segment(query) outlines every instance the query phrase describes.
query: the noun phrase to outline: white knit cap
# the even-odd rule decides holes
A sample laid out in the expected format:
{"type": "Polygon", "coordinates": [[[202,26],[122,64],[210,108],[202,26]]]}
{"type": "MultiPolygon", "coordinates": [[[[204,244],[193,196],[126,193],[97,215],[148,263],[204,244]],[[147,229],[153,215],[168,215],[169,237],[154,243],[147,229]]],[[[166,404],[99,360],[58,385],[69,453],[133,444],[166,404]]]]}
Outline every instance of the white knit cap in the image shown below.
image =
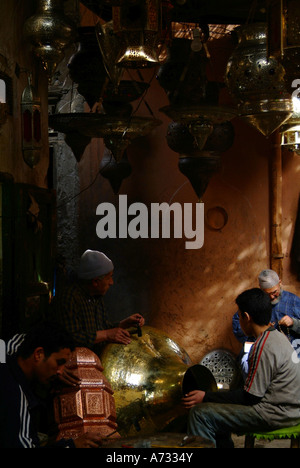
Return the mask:
{"type": "Polygon", "coordinates": [[[79,278],[89,280],[93,279],[97,277],[105,275],[111,272],[114,268],[112,261],[102,252],[90,250],[86,250],[81,257],[79,266],[78,275],[79,278]]]}
{"type": "Polygon", "coordinates": [[[278,275],[275,271],[268,269],[262,271],[259,275],[258,279],[260,287],[263,290],[272,288],[277,285],[280,281],[280,279],[278,275]]]}

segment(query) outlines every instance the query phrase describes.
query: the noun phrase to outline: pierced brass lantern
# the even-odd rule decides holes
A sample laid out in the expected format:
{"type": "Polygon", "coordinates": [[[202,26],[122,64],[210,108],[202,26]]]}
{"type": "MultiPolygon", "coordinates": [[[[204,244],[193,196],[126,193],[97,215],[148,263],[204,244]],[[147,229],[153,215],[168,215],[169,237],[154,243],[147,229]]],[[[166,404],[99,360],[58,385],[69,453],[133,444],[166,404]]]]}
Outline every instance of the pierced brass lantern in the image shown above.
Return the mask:
{"type": "Polygon", "coordinates": [[[263,135],[268,136],[281,126],[292,115],[293,109],[292,99],[286,90],[284,77],[285,71],[282,65],[274,58],[267,58],[267,25],[264,23],[254,23],[238,27],[235,30],[238,36],[238,44],[227,65],[225,82],[232,96],[237,100],[238,104],[239,115],[250,124],[259,130],[263,135]]]}
{"type": "Polygon", "coordinates": [[[161,0],[139,0],[134,2],[127,2],[118,7],[113,7],[113,19],[114,31],[119,39],[120,51],[116,61],[117,65],[126,68],[148,68],[157,65],[159,62],[157,51],[158,41],[160,36],[161,26],[161,0]]]}
{"type": "Polygon", "coordinates": [[[300,4],[299,0],[268,0],[267,4],[268,18],[268,56],[277,58],[282,64],[286,72],[285,79],[287,90],[290,91],[294,80],[300,79],[300,4]]]}
{"type": "Polygon", "coordinates": [[[33,46],[34,52],[41,61],[50,79],[53,75],[56,68],[64,56],[64,48],[73,41],[75,36],[75,28],[72,22],[64,14],[62,5],[64,0],[38,0],[36,14],[27,19],[24,25],[24,34],[26,39],[30,41],[33,46]]]}

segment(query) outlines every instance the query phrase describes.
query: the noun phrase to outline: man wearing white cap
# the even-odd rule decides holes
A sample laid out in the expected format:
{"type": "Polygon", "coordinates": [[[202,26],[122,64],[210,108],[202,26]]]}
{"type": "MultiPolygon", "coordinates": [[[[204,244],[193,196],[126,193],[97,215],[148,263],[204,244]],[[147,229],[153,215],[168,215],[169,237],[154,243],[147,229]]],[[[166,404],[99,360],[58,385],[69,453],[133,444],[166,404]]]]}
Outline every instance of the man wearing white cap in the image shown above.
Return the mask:
{"type": "MultiPolygon", "coordinates": [[[[283,289],[281,280],[276,272],[270,269],[265,269],[258,276],[259,287],[269,295],[272,306],[272,314],[271,321],[274,327],[283,333],[285,333],[300,358],[300,298],[296,295],[283,289]]],[[[233,317],[233,332],[236,337],[244,346],[240,356],[242,373],[247,376],[248,368],[248,348],[254,340],[253,337],[246,337],[241,329],[239,321],[238,312],[233,317]]]]}
{"type": "Polygon", "coordinates": [[[103,297],[113,283],[113,273],[114,267],[112,262],[104,253],[93,250],[86,250],[81,257],[78,272],[78,281],[68,287],[62,295],[57,312],[60,320],[72,335],[75,341],[76,346],[80,346],[90,348],[99,355],[104,344],[111,342],[127,345],[131,342],[130,332],[126,329],[135,326],[143,327],[144,323],[144,318],[139,314],[134,314],[115,325],[109,322],[106,316],[103,300],[103,297]]]}

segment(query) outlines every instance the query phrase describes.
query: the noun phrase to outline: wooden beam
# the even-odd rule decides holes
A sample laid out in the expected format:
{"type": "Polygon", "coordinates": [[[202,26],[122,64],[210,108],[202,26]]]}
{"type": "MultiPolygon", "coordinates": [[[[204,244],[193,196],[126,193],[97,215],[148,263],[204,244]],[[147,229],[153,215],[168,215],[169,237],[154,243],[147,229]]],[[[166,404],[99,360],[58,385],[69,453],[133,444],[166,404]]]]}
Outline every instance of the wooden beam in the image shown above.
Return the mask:
{"type": "Polygon", "coordinates": [[[282,278],[283,268],[282,234],[282,158],[281,139],[280,132],[277,130],[272,137],[272,150],[270,156],[270,196],[271,218],[271,236],[270,268],[277,272],[280,278],[282,278]]]}

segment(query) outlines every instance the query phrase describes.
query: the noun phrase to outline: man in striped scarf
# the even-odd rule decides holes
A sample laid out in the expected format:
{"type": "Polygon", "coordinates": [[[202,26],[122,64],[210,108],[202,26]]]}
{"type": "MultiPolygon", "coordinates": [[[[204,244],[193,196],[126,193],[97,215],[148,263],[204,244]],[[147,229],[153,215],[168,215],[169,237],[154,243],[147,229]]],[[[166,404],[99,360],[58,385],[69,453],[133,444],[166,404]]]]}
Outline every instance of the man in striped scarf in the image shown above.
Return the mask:
{"type": "Polygon", "coordinates": [[[229,447],[233,448],[231,433],[241,433],[276,429],[300,424],[300,362],[296,352],[285,335],[281,333],[270,324],[272,308],[268,294],[258,288],[244,291],[236,300],[241,327],[246,336],[254,336],[256,339],[249,353],[249,372],[243,388],[235,390],[211,392],[205,392],[197,390],[191,392],[183,398],[183,403],[186,408],[190,409],[188,429],[189,434],[201,436],[212,441],[217,448],[229,447]]]}

